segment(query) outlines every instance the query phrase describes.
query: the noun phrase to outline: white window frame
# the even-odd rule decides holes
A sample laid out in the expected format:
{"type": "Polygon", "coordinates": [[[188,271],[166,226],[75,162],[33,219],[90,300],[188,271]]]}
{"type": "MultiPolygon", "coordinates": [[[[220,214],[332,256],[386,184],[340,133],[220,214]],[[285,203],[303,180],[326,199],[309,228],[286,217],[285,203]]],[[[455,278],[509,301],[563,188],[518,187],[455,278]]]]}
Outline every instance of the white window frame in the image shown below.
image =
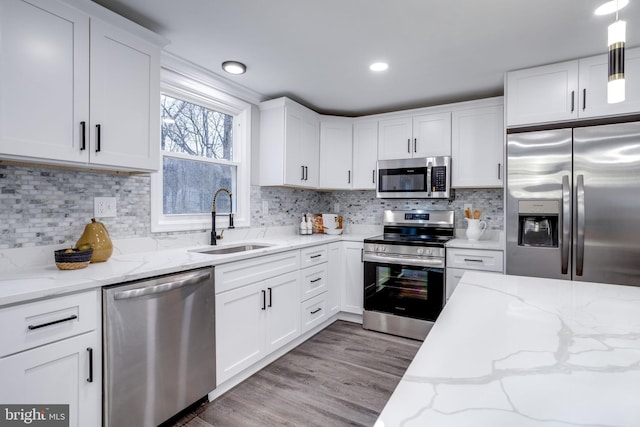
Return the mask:
{"type": "MultiPolygon", "coordinates": [[[[233,125],[233,132],[234,144],[232,161],[221,160],[216,162],[223,164],[237,165],[236,183],[234,224],[237,227],[250,227],[251,129],[251,104],[229,95],[205,83],[174,71],[163,68],[161,72],[161,92],[173,97],[197,104],[213,110],[234,116],[233,125]]],[[[159,172],[151,174],[151,232],[158,232],[211,230],[211,214],[193,214],[165,215],[163,211],[163,163],[164,155],[161,149],[159,163],[159,172]]],[[[216,217],[216,228],[228,228],[228,215],[216,217]]],[[[191,156],[184,156],[177,153],[171,153],[171,157],[193,159],[191,156]]],[[[213,187],[212,194],[217,189],[213,187]]]]}

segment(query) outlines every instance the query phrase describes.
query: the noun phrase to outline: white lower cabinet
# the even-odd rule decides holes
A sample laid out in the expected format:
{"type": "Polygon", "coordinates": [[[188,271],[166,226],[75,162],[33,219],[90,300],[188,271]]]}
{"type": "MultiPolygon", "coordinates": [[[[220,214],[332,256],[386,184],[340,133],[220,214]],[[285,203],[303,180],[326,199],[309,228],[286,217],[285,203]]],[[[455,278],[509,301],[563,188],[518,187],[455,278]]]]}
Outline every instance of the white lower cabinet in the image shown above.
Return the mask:
{"type": "Polygon", "coordinates": [[[0,359],[0,376],[2,383],[0,390],[0,403],[5,404],[15,404],[26,405],[25,410],[31,405],[69,404],[69,426],[74,427],[101,425],[102,374],[101,369],[101,335],[96,326],[100,318],[98,290],[84,293],[18,305],[0,310],[3,327],[0,336],[2,347],[0,359]]]}
{"type": "Polygon", "coordinates": [[[341,311],[341,294],[342,282],[341,278],[343,261],[342,260],[342,242],[335,242],[327,245],[327,282],[326,303],[326,307],[329,317],[341,311]]]}
{"type": "Polygon", "coordinates": [[[465,271],[472,270],[498,272],[503,273],[503,251],[499,250],[479,249],[446,248],[446,300],[448,300],[452,294],[465,271]]]}
{"type": "Polygon", "coordinates": [[[343,244],[342,289],[341,310],[345,312],[362,315],[363,311],[364,277],[364,265],[362,260],[364,244],[363,242],[357,242],[345,241],[343,244]]]}
{"type": "Polygon", "coordinates": [[[299,272],[296,270],[288,273],[258,281],[241,287],[216,294],[216,345],[217,383],[220,384],[260,360],[266,355],[296,338],[300,334],[299,287],[299,272]]]}

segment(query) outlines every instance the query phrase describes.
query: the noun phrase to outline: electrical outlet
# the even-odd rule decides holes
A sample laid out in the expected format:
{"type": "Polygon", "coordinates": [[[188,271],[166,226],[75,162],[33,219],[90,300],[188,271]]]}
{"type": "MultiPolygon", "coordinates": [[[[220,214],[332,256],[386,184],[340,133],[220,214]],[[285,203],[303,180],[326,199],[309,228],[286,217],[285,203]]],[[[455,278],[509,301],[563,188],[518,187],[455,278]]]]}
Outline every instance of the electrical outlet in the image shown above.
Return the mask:
{"type": "Polygon", "coordinates": [[[336,202],[335,204],[334,202],[334,209],[333,209],[335,214],[338,214],[340,211],[340,204],[336,202]]]}
{"type": "Polygon", "coordinates": [[[463,205],[463,209],[465,212],[468,208],[469,210],[469,211],[473,213],[472,204],[465,204],[463,205]]]}
{"type": "Polygon", "coordinates": [[[269,204],[267,200],[263,200],[262,203],[262,213],[263,215],[267,215],[269,211],[269,204]]]}
{"type": "Polygon", "coordinates": [[[94,197],[94,216],[102,218],[111,217],[117,217],[116,204],[116,197],[94,197]]]}

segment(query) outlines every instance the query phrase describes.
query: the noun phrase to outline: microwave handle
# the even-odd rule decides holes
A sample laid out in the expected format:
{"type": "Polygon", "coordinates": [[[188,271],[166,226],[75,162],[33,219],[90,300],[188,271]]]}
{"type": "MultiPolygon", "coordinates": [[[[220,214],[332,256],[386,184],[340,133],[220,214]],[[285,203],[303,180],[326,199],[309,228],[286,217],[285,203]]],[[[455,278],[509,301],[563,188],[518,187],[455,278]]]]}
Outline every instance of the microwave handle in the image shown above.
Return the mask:
{"type": "Polygon", "coordinates": [[[432,190],[431,192],[432,186],[431,184],[432,180],[432,163],[430,160],[427,165],[427,174],[426,178],[427,192],[427,196],[430,197],[432,196],[432,190]]]}

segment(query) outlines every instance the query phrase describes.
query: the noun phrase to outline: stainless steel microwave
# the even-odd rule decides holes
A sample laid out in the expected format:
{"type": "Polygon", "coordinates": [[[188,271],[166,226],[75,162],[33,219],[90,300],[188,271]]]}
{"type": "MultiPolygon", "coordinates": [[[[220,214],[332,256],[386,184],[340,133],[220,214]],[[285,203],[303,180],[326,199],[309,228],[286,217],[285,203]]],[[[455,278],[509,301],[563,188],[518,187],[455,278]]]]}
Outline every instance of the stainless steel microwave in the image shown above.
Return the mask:
{"type": "Polygon", "coordinates": [[[381,198],[450,198],[450,188],[451,158],[447,156],[389,160],[381,160],[377,162],[377,186],[376,197],[381,198]]]}

